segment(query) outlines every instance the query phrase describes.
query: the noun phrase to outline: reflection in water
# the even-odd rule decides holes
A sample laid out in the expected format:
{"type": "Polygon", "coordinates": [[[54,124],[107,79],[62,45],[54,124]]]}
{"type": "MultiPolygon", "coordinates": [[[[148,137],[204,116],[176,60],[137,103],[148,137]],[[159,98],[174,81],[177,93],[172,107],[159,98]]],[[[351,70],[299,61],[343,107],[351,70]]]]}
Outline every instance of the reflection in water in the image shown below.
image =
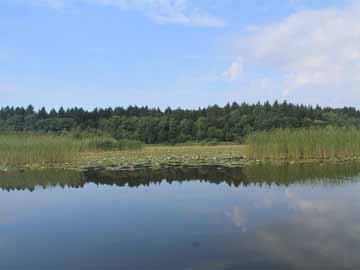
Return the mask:
{"type": "Polygon", "coordinates": [[[238,206],[236,206],[230,211],[226,211],[225,214],[229,217],[230,217],[235,226],[242,229],[243,233],[247,231],[247,226],[246,228],[247,222],[247,215],[245,211],[238,206]]]}
{"type": "Polygon", "coordinates": [[[235,187],[251,185],[283,185],[300,184],[304,183],[311,184],[320,184],[339,185],[351,181],[357,181],[357,178],[360,174],[360,164],[356,163],[346,163],[342,164],[312,164],[290,165],[276,166],[264,165],[241,168],[228,168],[212,166],[205,166],[197,168],[174,168],[153,170],[149,169],[130,171],[90,171],[83,173],[72,171],[57,170],[33,171],[11,174],[0,174],[0,189],[9,191],[14,190],[27,190],[34,191],[36,187],[40,187],[45,188],[58,186],[64,188],[83,188],[86,183],[93,183],[99,185],[111,185],[132,187],[147,186],[154,184],[160,184],[164,181],[171,184],[173,182],[185,182],[199,180],[215,184],[221,184],[225,183],[235,187]]]}
{"type": "Polygon", "coordinates": [[[81,173],[61,171],[44,171],[0,176],[0,269],[74,269],[179,270],[192,269],[196,270],[280,269],[360,269],[360,259],[357,253],[360,248],[360,165],[347,163],[339,165],[261,166],[233,169],[211,167],[137,171],[131,172],[91,172],[81,173]]]}
{"type": "Polygon", "coordinates": [[[313,193],[305,194],[301,192],[285,192],[289,205],[292,209],[291,215],[285,220],[276,221],[268,227],[257,232],[257,241],[261,241],[262,247],[269,255],[277,257],[282,256],[288,261],[304,269],[316,268],[320,269],[327,264],[327,268],[338,269],[346,268],[357,269],[360,265],[360,260],[358,255],[358,251],[360,247],[360,235],[359,200],[356,195],[360,190],[357,185],[357,189],[353,192],[348,191],[344,192],[338,192],[330,191],[320,196],[315,195],[317,192],[321,193],[320,188],[316,188],[313,193]]]}

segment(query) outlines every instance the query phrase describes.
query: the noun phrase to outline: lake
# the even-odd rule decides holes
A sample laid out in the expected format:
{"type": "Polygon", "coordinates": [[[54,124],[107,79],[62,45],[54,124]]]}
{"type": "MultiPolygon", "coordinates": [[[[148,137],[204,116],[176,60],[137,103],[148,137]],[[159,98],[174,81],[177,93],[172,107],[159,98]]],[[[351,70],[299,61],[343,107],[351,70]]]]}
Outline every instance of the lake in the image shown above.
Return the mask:
{"type": "Polygon", "coordinates": [[[360,269],[360,165],[344,163],[337,165],[255,166],[246,168],[230,169],[217,167],[181,168],[127,172],[90,172],[82,173],[52,170],[0,175],[0,269],[110,269],[133,270],[195,270],[282,269],[360,269]]]}

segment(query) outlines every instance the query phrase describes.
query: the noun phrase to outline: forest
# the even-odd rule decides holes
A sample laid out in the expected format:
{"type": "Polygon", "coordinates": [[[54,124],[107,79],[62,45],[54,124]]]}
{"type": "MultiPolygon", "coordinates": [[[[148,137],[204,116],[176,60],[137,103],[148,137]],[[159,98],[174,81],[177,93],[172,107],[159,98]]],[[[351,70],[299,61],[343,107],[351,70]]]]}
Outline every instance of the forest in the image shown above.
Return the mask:
{"type": "Polygon", "coordinates": [[[333,126],[334,127],[360,127],[360,111],[352,107],[336,108],[325,108],[318,106],[308,106],[276,101],[272,103],[242,104],[234,103],[223,106],[216,105],[197,109],[174,109],[168,108],[164,110],[157,108],[130,106],[126,108],[121,107],[109,108],[96,108],[92,110],[86,110],[82,108],[61,108],[47,111],[44,107],[36,111],[32,105],[25,107],[1,107],[0,112],[0,132],[4,133],[23,132],[48,133],[60,134],[64,133],[83,134],[106,134],[118,140],[128,139],[141,141],[147,144],[172,144],[190,142],[242,142],[250,133],[281,128],[300,128],[333,126]]]}

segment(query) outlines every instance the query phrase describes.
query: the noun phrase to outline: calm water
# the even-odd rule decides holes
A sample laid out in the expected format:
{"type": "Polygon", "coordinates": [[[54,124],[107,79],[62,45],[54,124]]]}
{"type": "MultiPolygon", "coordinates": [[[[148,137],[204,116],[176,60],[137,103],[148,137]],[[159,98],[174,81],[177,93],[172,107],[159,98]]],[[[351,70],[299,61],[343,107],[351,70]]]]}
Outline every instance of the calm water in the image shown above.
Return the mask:
{"type": "Polygon", "coordinates": [[[335,166],[265,167],[242,169],[224,169],[212,168],[147,171],[132,173],[79,173],[50,171],[0,176],[0,269],[110,269],[133,270],[188,270],[207,269],[211,270],[266,269],[360,269],[360,166],[347,164],[335,166]]]}

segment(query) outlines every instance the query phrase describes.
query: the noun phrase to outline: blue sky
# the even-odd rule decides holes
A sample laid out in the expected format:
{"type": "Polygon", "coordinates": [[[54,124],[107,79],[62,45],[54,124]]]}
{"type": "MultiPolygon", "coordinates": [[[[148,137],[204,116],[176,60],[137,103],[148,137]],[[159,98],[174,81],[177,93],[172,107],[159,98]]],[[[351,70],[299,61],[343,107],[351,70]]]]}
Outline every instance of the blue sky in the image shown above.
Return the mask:
{"type": "Polygon", "coordinates": [[[257,0],[251,1],[223,0],[0,0],[0,106],[33,104],[37,107],[81,106],[88,108],[111,106],[146,105],[164,108],[168,106],[192,108],[235,101],[248,102],[282,100],[286,99],[295,103],[318,104],[325,106],[340,106],[349,105],[359,107],[360,95],[360,14],[360,5],[353,1],[331,0],[257,0]]]}

